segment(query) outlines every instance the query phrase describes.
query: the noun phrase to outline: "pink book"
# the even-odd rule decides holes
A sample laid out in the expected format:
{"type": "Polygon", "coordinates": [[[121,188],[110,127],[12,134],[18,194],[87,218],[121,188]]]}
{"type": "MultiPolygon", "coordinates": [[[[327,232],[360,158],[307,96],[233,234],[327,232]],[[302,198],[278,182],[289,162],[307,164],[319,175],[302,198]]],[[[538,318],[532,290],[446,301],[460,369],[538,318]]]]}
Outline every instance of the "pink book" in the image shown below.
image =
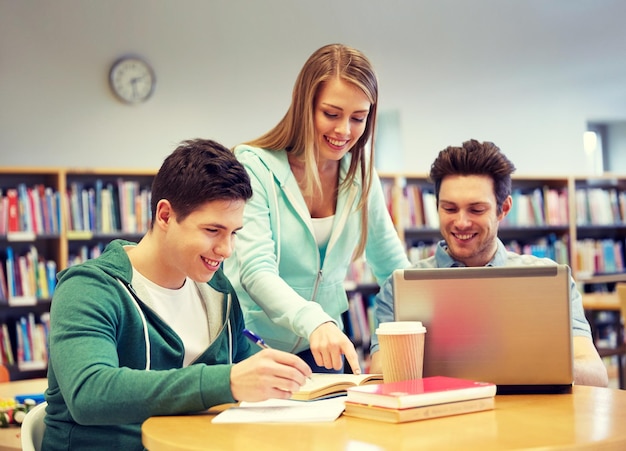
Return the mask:
{"type": "Polygon", "coordinates": [[[433,376],[424,378],[390,383],[372,384],[348,388],[346,401],[351,402],[382,407],[400,409],[462,401],[466,400],[483,398],[495,396],[497,387],[494,383],[440,376],[433,376]]]}

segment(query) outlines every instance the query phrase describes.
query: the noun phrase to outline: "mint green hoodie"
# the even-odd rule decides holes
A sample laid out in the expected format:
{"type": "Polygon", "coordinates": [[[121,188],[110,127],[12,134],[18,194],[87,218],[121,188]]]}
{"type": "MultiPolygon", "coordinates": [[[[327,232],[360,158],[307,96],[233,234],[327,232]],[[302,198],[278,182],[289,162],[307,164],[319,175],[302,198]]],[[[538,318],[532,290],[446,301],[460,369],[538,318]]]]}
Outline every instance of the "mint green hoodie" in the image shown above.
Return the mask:
{"type": "MultiPolygon", "coordinates": [[[[356,209],[363,191],[358,179],[347,188],[339,191],[331,235],[323,261],[315,238],[311,217],[295,177],[292,172],[285,151],[270,151],[241,144],[235,150],[235,154],[249,173],[254,194],[246,204],[244,212],[244,228],[238,232],[233,254],[225,263],[224,270],[236,290],[244,313],[246,325],[262,337],[270,346],[288,352],[297,353],[309,348],[308,336],[323,322],[333,321],[343,328],[341,316],[349,307],[344,284],[351,261],[361,235],[361,213],[356,209]]],[[[387,209],[379,178],[375,173],[368,201],[368,236],[365,252],[366,259],[377,281],[382,284],[395,269],[409,267],[410,263],[387,209]]],[[[340,162],[340,179],[344,180],[349,167],[351,154],[347,153],[340,162]]]]}
{"type": "Polygon", "coordinates": [[[208,284],[197,284],[204,299],[221,297],[224,304],[222,326],[216,339],[193,364],[183,368],[183,343],[176,333],[139,299],[130,298],[132,268],[123,246],[135,244],[115,239],[100,257],[60,272],[51,307],[50,353],[48,375],[46,428],[43,450],[80,449],[125,450],[142,449],[140,428],[143,421],[153,415],[170,415],[201,411],[215,405],[234,401],[230,388],[231,365],[257,352],[240,332],[244,326],[242,313],[232,287],[220,269],[208,284]]]}

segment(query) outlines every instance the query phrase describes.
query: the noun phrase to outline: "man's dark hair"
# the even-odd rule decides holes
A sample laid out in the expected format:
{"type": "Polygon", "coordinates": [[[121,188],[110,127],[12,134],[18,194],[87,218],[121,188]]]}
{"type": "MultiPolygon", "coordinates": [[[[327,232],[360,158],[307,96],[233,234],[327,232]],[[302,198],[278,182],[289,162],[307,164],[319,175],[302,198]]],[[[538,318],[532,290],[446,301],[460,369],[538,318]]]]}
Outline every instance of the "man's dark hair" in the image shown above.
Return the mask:
{"type": "Polygon", "coordinates": [[[489,175],[493,180],[498,214],[502,211],[503,202],[511,193],[511,175],[516,169],[512,162],[508,159],[494,143],[486,141],[482,143],[473,139],[463,143],[461,148],[450,146],[440,152],[431,166],[429,178],[434,183],[437,206],[439,202],[439,194],[442,180],[449,175],[489,175]]]}
{"type": "Polygon", "coordinates": [[[152,185],[151,205],[152,209],[152,222],[154,223],[157,203],[162,199],[168,200],[176,213],[177,221],[182,221],[190,214],[200,206],[208,202],[222,200],[242,200],[246,201],[252,197],[252,190],[249,177],[245,169],[232,152],[222,145],[212,140],[202,139],[185,140],[166,158],[154,179],[152,185]]]}

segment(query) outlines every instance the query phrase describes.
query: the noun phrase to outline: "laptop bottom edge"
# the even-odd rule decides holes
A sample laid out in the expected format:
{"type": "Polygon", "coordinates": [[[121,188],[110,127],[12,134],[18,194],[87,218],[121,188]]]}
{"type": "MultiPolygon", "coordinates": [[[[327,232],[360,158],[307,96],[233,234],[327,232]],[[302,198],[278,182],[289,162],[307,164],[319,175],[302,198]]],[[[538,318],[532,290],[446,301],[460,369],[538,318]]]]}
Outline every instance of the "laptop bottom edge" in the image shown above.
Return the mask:
{"type": "Polygon", "coordinates": [[[497,395],[520,394],[568,394],[572,393],[572,384],[548,384],[534,385],[530,384],[528,385],[497,385],[497,395]]]}

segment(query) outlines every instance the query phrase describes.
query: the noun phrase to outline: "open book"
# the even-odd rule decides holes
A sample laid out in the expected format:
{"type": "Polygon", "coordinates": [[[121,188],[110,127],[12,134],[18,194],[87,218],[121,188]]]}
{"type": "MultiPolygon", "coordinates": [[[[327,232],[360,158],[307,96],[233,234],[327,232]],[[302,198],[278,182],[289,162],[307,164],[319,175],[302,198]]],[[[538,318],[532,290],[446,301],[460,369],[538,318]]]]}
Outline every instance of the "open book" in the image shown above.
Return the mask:
{"type": "Polygon", "coordinates": [[[369,384],[380,383],[383,381],[383,374],[363,374],[359,375],[351,374],[319,373],[313,373],[311,377],[299,390],[292,395],[291,399],[296,400],[312,400],[341,395],[345,395],[349,387],[369,384]]]}

